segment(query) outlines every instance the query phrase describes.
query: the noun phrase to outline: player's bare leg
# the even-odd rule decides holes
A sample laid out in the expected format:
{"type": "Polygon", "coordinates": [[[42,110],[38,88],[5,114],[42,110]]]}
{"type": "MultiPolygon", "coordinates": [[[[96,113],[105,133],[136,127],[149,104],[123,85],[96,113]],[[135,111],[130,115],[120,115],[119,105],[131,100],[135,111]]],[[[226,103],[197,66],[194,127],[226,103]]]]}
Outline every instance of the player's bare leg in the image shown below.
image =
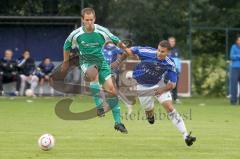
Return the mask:
{"type": "Polygon", "coordinates": [[[172,122],[183,136],[184,139],[187,145],[190,146],[196,141],[196,137],[191,136],[190,137],[191,133],[190,134],[188,133],[183,120],[179,113],[174,109],[173,105],[171,100],[167,100],[169,101],[164,101],[162,104],[165,109],[166,110],[168,114],[170,119],[172,122]]]}

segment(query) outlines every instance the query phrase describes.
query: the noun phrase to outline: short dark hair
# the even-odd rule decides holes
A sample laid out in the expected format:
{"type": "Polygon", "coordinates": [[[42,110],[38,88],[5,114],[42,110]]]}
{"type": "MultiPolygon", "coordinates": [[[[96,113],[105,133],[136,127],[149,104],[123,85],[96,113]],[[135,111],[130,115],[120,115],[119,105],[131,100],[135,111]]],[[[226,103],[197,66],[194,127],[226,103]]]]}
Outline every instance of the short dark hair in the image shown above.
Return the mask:
{"type": "Polygon", "coordinates": [[[50,59],[48,56],[46,57],[44,57],[43,60],[44,62],[46,59],[50,59]]]}
{"type": "Polygon", "coordinates": [[[236,38],[236,42],[240,37],[240,35],[237,35],[236,38]]]}
{"type": "Polygon", "coordinates": [[[171,47],[170,43],[166,40],[163,40],[159,42],[159,46],[164,47],[162,48],[166,48],[170,50],[171,48],[171,47]]]}
{"type": "Polygon", "coordinates": [[[29,52],[30,53],[29,49],[24,49],[22,53],[23,55],[25,52],[29,52]]]}
{"type": "Polygon", "coordinates": [[[89,8],[86,8],[82,9],[81,14],[82,18],[83,18],[85,14],[91,14],[92,13],[95,17],[95,12],[93,8],[87,7],[89,8]]]}
{"type": "Polygon", "coordinates": [[[173,36],[171,36],[167,38],[169,39],[167,40],[172,39],[176,40],[177,39],[173,36]]]}
{"type": "Polygon", "coordinates": [[[13,50],[11,49],[6,49],[4,52],[4,53],[8,51],[12,52],[13,54],[13,50]]]}

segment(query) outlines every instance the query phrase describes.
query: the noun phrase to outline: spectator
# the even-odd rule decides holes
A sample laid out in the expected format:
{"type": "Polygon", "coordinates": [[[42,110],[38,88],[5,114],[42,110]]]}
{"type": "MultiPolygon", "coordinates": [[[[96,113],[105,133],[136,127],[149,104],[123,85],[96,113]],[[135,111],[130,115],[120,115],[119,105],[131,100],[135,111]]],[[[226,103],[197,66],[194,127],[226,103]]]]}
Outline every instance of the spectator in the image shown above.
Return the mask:
{"type": "MultiPolygon", "coordinates": [[[[38,71],[37,75],[39,79],[40,82],[38,83],[40,84],[39,91],[39,95],[42,96],[43,92],[43,86],[45,81],[48,81],[48,84],[52,82],[51,75],[53,70],[55,66],[54,65],[51,61],[50,58],[46,57],[38,66],[38,71]]],[[[52,97],[54,94],[54,90],[51,86],[50,88],[51,93],[52,97]]]]}
{"type": "Polygon", "coordinates": [[[236,105],[237,103],[238,86],[239,85],[240,77],[240,37],[239,35],[236,39],[236,43],[232,45],[230,53],[231,67],[230,75],[231,87],[230,91],[231,96],[230,98],[230,102],[232,105],[236,105]]]}
{"type": "Polygon", "coordinates": [[[180,52],[178,48],[176,48],[176,38],[174,37],[169,37],[168,40],[171,46],[171,50],[169,54],[169,56],[173,59],[176,66],[177,76],[178,80],[177,81],[176,86],[172,91],[173,100],[177,103],[181,103],[179,99],[178,98],[178,92],[177,88],[178,84],[179,76],[181,72],[181,63],[180,52]]]}
{"type": "Polygon", "coordinates": [[[82,81],[83,76],[81,76],[81,71],[79,67],[79,58],[80,58],[78,54],[77,55],[77,50],[73,50],[70,52],[69,59],[70,59],[69,62],[69,67],[68,72],[64,80],[65,83],[68,83],[67,91],[75,94],[76,93],[83,91],[83,89],[82,87],[79,91],[78,87],[75,87],[75,85],[84,85],[83,80],[82,81]]]}
{"type": "Polygon", "coordinates": [[[0,95],[4,95],[3,87],[3,83],[7,83],[11,82],[16,81],[16,92],[15,90],[14,95],[18,95],[19,93],[21,80],[19,75],[18,72],[17,63],[16,61],[12,59],[13,54],[12,50],[9,49],[5,51],[4,56],[1,60],[0,58],[0,95]]]}
{"type": "Polygon", "coordinates": [[[69,67],[68,74],[66,76],[65,81],[66,83],[79,84],[81,83],[81,71],[79,67],[79,58],[80,58],[78,54],[77,55],[77,50],[73,49],[75,50],[71,50],[69,59],[70,59],[69,62],[69,67]]]}
{"type": "MultiPolygon", "coordinates": [[[[27,50],[25,50],[22,55],[22,57],[18,59],[18,66],[20,71],[21,83],[21,90],[20,94],[22,95],[25,93],[23,93],[25,89],[26,83],[30,85],[30,89],[34,92],[34,91],[37,86],[38,82],[38,78],[35,74],[36,69],[35,68],[35,61],[31,58],[30,57],[30,52],[27,50]]],[[[36,94],[32,95],[35,96],[35,95],[36,94]]]]}
{"type": "Polygon", "coordinates": [[[227,81],[228,85],[227,90],[227,96],[225,97],[230,98],[231,98],[231,84],[230,80],[231,72],[231,62],[229,61],[227,61],[228,66],[227,67],[227,81]]]}

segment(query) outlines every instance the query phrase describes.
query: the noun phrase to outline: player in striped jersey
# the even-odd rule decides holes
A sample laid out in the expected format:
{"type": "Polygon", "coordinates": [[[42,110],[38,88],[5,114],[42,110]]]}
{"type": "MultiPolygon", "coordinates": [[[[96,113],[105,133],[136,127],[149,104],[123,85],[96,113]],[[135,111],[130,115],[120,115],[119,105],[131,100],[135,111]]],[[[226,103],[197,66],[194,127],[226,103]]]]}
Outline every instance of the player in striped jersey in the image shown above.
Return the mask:
{"type": "Polygon", "coordinates": [[[111,70],[104,57],[102,52],[102,48],[105,42],[110,41],[116,44],[122,49],[127,52],[131,51],[121,42],[119,38],[115,36],[107,29],[99,25],[94,24],[96,19],[95,12],[92,8],[84,8],[81,14],[82,18],[83,26],[75,30],[69,35],[64,44],[64,63],[62,67],[62,72],[66,71],[68,64],[70,50],[75,47],[78,48],[80,57],[80,61],[79,61],[81,69],[84,73],[87,80],[90,81],[90,86],[97,109],[97,113],[100,117],[104,116],[104,112],[108,110],[106,108],[105,111],[103,107],[104,101],[97,95],[100,91],[100,84],[102,84],[105,89],[111,92],[115,96],[107,99],[107,103],[110,105],[113,115],[114,121],[115,119],[115,124],[114,128],[122,132],[123,133],[127,133],[127,130],[123,124],[121,123],[120,108],[118,104],[118,100],[116,90],[112,81],[111,74],[111,70]]]}
{"type": "MultiPolygon", "coordinates": [[[[190,146],[195,142],[196,138],[191,136],[187,131],[185,124],[182,118],[176,110],[173,105],[172,101],[172,97],[170,91],[175,88],[177,80],[177,76],[176,69],[174,62],[171,58],[167,56],[170,50],[170,45],[168,41],[165,40],[160,42],[157,49],[149,47],[145,47],[137,46],[131,48],[131,54],[128,53],[127,56],[137,56],[142,61],[136,65],[131,76],[138,82],[137,89],[139,91],[153,90],[154,96],[163,106],[167,112],[172,122],[177,128],[181,133],[187,145],[190,146]]],[[[154,100],[153,96],[144,95],[146,96],[139,96],[140,103],[144,109],[148,120],[150,124],[153,124],[155,120],[154,117],[154,100]]],[[[125,54],[116,60],[119,64],[126,56],[125,54]]]]}

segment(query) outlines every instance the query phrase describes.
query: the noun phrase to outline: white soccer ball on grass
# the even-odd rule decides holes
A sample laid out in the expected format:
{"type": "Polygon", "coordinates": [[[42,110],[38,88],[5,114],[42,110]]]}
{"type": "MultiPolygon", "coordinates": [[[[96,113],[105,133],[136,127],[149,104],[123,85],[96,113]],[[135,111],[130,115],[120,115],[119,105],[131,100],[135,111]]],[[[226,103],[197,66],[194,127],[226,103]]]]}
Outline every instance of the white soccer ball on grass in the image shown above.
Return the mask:
{"type": "Polygon", "coordinates": [[[29,89],[26,89],[25,94],[27,97],[31,97],[35,95],[34,94],[33,90],[29,89]]]}
{"type": "Polygon", "coordinates": [[[38,144],[40,148],[41,149],[45,151],[47,151],[53,148],[55,144],[55,137],[54,139],[53,135],[46,133],[48,134],[44,134],[40,136],[38,140],[38,144]]]}

